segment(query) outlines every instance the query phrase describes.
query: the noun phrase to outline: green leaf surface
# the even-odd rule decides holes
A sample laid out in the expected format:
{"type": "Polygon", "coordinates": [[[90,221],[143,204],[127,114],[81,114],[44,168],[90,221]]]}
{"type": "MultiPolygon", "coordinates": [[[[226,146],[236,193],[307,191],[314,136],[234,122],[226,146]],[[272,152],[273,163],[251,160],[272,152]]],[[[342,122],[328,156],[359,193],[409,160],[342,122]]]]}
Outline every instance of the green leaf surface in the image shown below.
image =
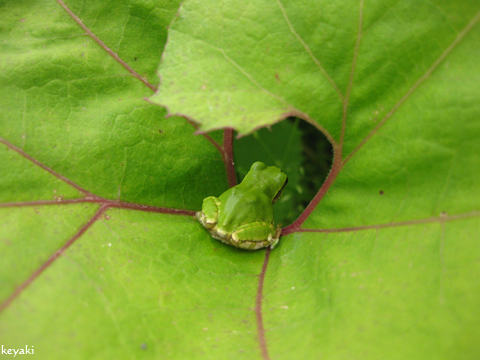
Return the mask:
{"type": "Polygon", "coordinates": [[[258,252],[246,257],[244,252],[225,246],[215,249],[217,241],[212,239],[194,219],[187,217],[113,209],[91,227],[77,244],[71,248],[39,277],[6,312],[3,322],[9,324],[9,332],[2,332],[2,341],[17,348],[24,342],[35,345],[36,351],[57,357],[85,359],[93,352],[93,358],[135,358],[142,355],[153,358],[172,358],[176,359],[195,358],[204,352],[220,358],[227,353],[236,354],[241,348],[255,358],[256,340],[251,334],[255,323],[255,315],[244,302],[245,298],[255,297],[257,272],[263,261],[263,253],[258,252]],[[50,327],[49,336],[44,335],[46,321],[50,327]],[[231,331],[225,331],[224,321],[228,322],[231,331]]]}
{"type": "Polygon", "coordinates": [[[478,237],[480,225],[477,218],[425,224],[415,224],[380,229],[374,228],[356,232],[307,234],[290,235],[284,239],[278,255],[271,260],[265,298],[267,310],[264,321],[269,325],[268,338],[271,343],[271,358],[286,359],[293,353],[302,358],[316,358],[339,359],[351,358],[374,359],[475,359],[479,353],[478,339],[480,335],[478,308],[480,286],[476,278],[480,270],[478,237]]]}
{"type": "Polygon", "coordinates": [[[7,350],[33,346],[39,359],[475,359],[480,357],[479,273],[480,269],[480,86],[480,8],[477,1],[446,2],[254,0],[247,3],[186,0],[179,11],[178,1],[109,1],[7,1],[0,5],[0,246],[0,339],[7,350]],[[200,132],[229,126],[244,134],[294,114],[317,127],[332,143],[335,153],[332,170],[321,189],[301,216],[284,231],[276,249],[245,252],[214,240],[191,216],[206,196],[222,194],[232,183],[231,142],[228,130],[194,136],[196,129],[185,118],[165,115],[181,114],[201,125],[200,132]],[[177,13],[160,66],[160,84],[155,74],[167,37],[167,28],[177,13]]]}
{"type": "MultiPolygon", "coordinates": [[[[137,73],[154,71],[161,46],[166,41],[166,26],[175,13],[161,2],[146,10],[143,31],[149,29],[147,19],[156,24],[149,30],[157,32],[155,46],[150,47],[151,37],[132,38],[127,36],[119,37],[115,28],[120,27],[124,33],[135,33],[140,20],[137,6],[119,3],[115,10],[117,18],[112,22],[107,5],[82,6],[82,2],[67,4],[72,9],[78,9],[77,15],[90,30],[102,37],[100,45],[87,35],[56,1],[23,7],[18,3],[10,3],[4,7],[4,23],[12,29],[3,32],[2,51],[2,84],[0,94],[3,120],[0,124],[2,137],[41,163],[65,177],[86,191],[105,198],[151,205],[195,209],[201,204],[201,196],[193,197],[192,193],[208,194],[218,191],[214,179],[226,188],[222,158],[206,138],[192,136],[195,129],[182,118],[165,120],[165,110],[148,104],[143,98],[153,91],[106,52],[106,48],[120,55],[123,48],[134,58],[140,41],[146,49],[142,54],[148,61],[137,69],[137,73]],[[187,189],[183,178],[192,179],[187,189]],[[171,16],[165,21],[165,13],[171,16]]],[[[221,142],[221,135],[213,134],[214,139],[221,142]]]]}

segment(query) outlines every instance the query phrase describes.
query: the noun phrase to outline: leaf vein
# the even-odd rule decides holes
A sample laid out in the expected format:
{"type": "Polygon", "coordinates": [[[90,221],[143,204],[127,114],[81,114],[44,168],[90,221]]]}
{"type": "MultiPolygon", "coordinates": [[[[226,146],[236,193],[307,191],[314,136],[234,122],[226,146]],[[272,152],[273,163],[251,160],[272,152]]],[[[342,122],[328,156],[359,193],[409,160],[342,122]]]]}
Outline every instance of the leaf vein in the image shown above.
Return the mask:
{"type": "Polygon", "coordinates": [[[332,86],[337,93],[341,100],[344,101],[344,97],[342,93],[331,77],[328,74],[320,62],[315,56],[309,47],[305,42],[298,34],[295,30],[288,17],[286,13],[285,9],[280,0],[275,0],[277,3],[283,15],[284,19],[292,34],[294,35],[304,48],[313,61],[317,66],[321,72],[332,86]]]}
{"type": "Polygon", "coordinates": [[[379,123],[347,157],[342,163],[342,167],[353,157],[355,153],[363,147],[368,140],[376,134],[379,130],[396,112],[410,97],[430,76],[453,50],[464,38],[479,21],[480,19],[480,11],[479,11],[453,41],[427,70],[412,86],[405,94],[392,108],[379,123]]]}

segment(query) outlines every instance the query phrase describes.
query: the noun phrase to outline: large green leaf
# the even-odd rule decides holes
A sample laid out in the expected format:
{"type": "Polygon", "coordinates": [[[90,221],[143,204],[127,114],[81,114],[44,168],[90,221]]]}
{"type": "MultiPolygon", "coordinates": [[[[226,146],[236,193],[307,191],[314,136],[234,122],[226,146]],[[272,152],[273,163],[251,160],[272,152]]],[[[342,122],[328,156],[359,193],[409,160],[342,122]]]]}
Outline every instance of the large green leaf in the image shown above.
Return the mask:
{"type": "Polygon", "coordinates": [[[170,22],[178,11],[178,3],[163,1],[105,1],[11,1],[3,4],[0,37],[0,210],[1,290],[0,339],[7,350],[34,346],[36,356],[43,359],[112,359],[116,358],[201,359],[243,358],[248,359],[477,359],[480,355],[479,273],[480,269],[480,67],[480,7],[477,1],[448,2],[348,1],[185,1],[172,25],[160,69],[160,86],[155,73],[170,22]],[[184,117],[166,117],[167,110],[198,122],[202,131],[232,126],[243,134],[295,114],[314,125],[330,139],[336,153],[328,179],[302,215],[288,227],[275,251],[247,252],[218,243],[191,216],[206,195],[220,195],[233,181],[230,131],[193,135],[196,130],[184,117]],[[166,108],[145,102],[146,97],[166,108]]]}

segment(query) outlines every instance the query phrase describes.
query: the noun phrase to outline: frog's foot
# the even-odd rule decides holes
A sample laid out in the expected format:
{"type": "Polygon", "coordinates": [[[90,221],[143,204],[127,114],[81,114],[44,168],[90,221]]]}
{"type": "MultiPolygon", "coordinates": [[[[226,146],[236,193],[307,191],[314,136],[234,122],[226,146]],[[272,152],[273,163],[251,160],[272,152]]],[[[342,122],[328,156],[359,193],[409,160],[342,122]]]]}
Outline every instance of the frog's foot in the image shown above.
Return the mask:
{"type": "Polygon", "coordinates": [[[281,229],[275,229],[274,225],[270,223],[259,221],[242,225],[235,231],[231,234],[230,244],[243,249],[254,250],[270,246],[274,247],[278,243],[281,229]]]}
{"type": "Polygon", "coordinates": [[[210,196],[203,200],[202,211],[196,212],[196,217],[200,222],[206,229],[211,229],[217,224],[219,215],[219,208],[221,204],[220,200],[214,196],[210,196]]]}
{"type": "Polygon", "coordinates": [[[274,241],[271,243],[270,248],[273,250],[277,244],[278,244],[281,233],[282,230],[280,225],[278,225],[276,231],[275,238],[274,236],[274,241]]]}

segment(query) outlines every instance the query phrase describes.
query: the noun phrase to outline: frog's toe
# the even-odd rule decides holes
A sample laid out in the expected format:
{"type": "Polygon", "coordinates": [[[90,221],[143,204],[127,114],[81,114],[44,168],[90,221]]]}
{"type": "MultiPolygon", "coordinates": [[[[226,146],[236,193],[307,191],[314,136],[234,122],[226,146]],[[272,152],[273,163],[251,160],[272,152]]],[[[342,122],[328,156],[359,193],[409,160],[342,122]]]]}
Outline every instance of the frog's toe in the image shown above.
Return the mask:
{"type": "Polygon", "coordinates": [[[205,228],[210,229],[212,229],[216,224],[216,222],[214,220],[210,219],[206,219],[204,223],[205,228]]]}
{"type": "Polygon", "coordinates": [[[198,211],[199,212],[196,212],[195,217],[204,227],[205,225],[204,226],[205,223],[205,215],[202,211],[198,211]]]}
{"type": "Polygon", "coordinates": [[[273,250],[279,242],[279,238],[276,239],[271,243],[270,248],[273,250]]]}
{"type": "Polygon", "coordinates": [[[205,213],[201,211],[197,211],[195,217],[202,225],[202,226],[209,230],[213,228],[216,224],[216,219],[208,218],[205,214],[205,213]]]}

